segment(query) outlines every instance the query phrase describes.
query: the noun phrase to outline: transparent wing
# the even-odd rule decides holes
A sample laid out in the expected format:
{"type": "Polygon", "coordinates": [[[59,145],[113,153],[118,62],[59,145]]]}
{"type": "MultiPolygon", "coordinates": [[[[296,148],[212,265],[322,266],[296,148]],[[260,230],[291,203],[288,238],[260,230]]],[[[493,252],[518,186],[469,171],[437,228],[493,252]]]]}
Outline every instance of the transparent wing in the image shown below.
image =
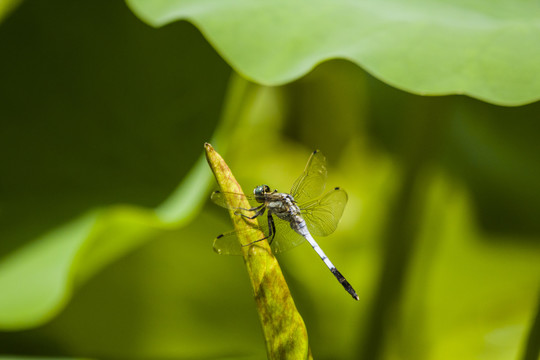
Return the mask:
{"type": "MultiPolygon", "coordinates": [[[[216,253],[223,255],[242,255],[242,247],[238,235],[238,231],[231,231],[220,235],[214,239],[213,248],[216,253]]],[[[248,233],[252,231],[263,230],[255,226],[251,229],[247,229],[242,232],[248,233]]]]}
{"type": "MultiPolygon", "coordinates": [[[[226,255],[242,255],[242,248],[238,236],[241,234],[248,233],[254,231],[261,230],[265,235],[265,236],[269,234],[269,229],[267,217],[268,216],[264,215],[258,218],[260,226],[247,229],[241,232],[233,231],[218,236],[214,241],[213,247],[215,252],[226,255]]],[[[271,244],[272,251],[276,254],[289,250],[299,245],[306,240],[298,234],[290,227],[289,223],[273,216],[276,234],[271,244]]],[[[270,241],[270,239],[266,239],[265,241],[270,241]]]]}
{"type": "Polygon", "coordinates": [[[343,190],[339,188],[335,188],[335,189],[327,193],[321,198],[317,200],[313,200],[300,205],[301,213],[306,223],[311,234],[317,236],[326,236],[334,232],[342,215],[348,199],[347,193],[343,190]]]}
{"type": "Polygon", "coordinates": [[[238,193],[228,192],[214,191],[211,195],[211,200],[216,204],[220,206],[226,208],[235,210],[240,208],[236,206],[231,205],[240,203],[245,200],[248,200],[252,208],[260,204],[257,203],[253,195],[246,195],[238,193]]]}
{"type": "MultiPolygon", "coordinates": [[[[276,235],[274,239],[271,244],[272,251],[276,254],[284,252],[289,250],[301,244],[305,241],[305,238],[298,234],[291,228],[289,223],[278,218],[274,215],[274,221],[276,229],[276,235]]],[[[268,231],[268,224],[265,224],[266,231],[268,231]]],[[[266,235],[268,232],[265,232],[266,235]]]]}
{"type": "Polygon", "coordinates": [[[293,185],[290,193],[298,203],[301,203],[315,198],[319,196],[323,193],[325,186],[327,175],[326,160],[323,154],[319,150],[315,150],[311,155],[304,171],[302,175],[297,179],[293,185]]]}

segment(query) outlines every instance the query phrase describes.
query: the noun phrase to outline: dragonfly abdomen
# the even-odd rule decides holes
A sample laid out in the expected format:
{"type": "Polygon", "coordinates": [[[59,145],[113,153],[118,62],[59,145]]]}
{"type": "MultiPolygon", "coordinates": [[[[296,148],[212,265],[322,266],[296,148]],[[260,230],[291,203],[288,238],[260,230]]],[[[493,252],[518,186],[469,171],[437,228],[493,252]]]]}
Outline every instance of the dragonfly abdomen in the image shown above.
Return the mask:
{"type": "Polygon", "coordinates": [[[333,264],[311,235],[308,230],[306,224],[304,220],[302,220],[302,222],[298,227],[298,231],[296,228],[295,230],[306,239],[321,258],[330,270],[335,269],[335,267],[333,264]]]}
{"type": "Polygon", "coordinates": [[[306,239],[321,258],[336,278],[345,289],[354,299],[359,300],[359,298],[356,292],[348,282],[333,264],[310,234],[307,228],[306,224],[303,219],[300,225],[299,223],[298,229],[299,230],[295,229],[299,234],[306,238],[306,239]]]}

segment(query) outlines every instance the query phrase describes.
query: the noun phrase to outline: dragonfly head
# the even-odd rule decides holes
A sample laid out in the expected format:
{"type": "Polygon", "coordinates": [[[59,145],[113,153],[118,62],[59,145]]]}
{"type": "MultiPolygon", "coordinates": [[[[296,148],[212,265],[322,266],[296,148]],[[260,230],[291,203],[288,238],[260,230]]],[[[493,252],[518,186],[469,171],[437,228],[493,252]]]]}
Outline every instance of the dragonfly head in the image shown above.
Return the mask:
{"type": "Polygon", "coordinates": [[[268,185],[260,185],[255,188],[253,192],[255,196],[256,201],[260,203],[261,203],[265,202],[267,193],[270,193],[270,189],[268,185]]]}

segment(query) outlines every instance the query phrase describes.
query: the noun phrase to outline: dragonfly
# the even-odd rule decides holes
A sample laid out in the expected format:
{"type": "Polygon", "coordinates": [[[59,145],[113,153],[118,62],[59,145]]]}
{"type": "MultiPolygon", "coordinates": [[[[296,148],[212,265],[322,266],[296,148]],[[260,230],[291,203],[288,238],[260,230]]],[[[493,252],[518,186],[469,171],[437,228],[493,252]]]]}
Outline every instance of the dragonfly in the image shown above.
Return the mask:
{"type": "Polygon", "coordinates": [[[242,255],[242,247],[249,246],[260,241],[267,240],[273,252],[277,254],[293,248],[307,240],[332,273],[345,289],[354,299],[359,300],[357,293],[343,275],[339,272],[314,239],[312,235],[321,236],[327,236],[335,231],[348,199],[347,193],[342,189],[337,187],[323,195],[326,183],[327,173],[326,160],[324,156],[319,150],[315,150],[311,155],[302,174],[294,183],[289,193],[281,193],[276,190],[272,191],[268,185],[260,185],[255,188],[252,195],[246,195],[237,193],[216,191],[212,193],[211,200],[216,204],[225,208],[234,210],[235,215],[251,219],[262,217],[266,214],[266,221],[262,220],[257,228],[261,230],[265,236],[249,244],[242,245],[239,240],[237,231],[233,231],[219,235],[214,241],[214,249],[218,254],[237,255],[242,255]],[[232,206],[233,200],[247,199],[253,207],[241,208],[232,206]]]}

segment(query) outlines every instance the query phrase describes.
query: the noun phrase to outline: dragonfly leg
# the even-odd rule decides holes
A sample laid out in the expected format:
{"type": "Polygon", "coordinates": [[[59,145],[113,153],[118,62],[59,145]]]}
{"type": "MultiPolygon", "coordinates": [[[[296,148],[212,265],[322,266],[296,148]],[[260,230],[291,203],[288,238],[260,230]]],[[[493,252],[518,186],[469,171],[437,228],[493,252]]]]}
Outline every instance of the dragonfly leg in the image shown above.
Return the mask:
{"type": "Polygon", "coordinates": [[[242,207],[236,208],[236,210],[251,211],[257,211],[261,209],[266,204],[262,204],[259,206],[255,207],[247,209],[248,208],[240,208],[242,207]]]}
{"type": "Polygon", "coordinates": [[[252,211],[257,210],[257,211],[253,216],[249,216],[235,211],[235,215],[239,215],[246,218],[251,219],[253,219],[263,214],[266,209],[265,210],[264,204],[256,208],[249,210],[252,211]]]}
{"type": "Polygon", "coordinates": [[[269,241],[269,244],[271,244],[274,238],[276,233],[273,218],[271,214],[268,214],[268,220],[269,230],[269,234],[266,236],[260,239],[254,241],[248,244],[242,245],[243,246],[249,246],[255,243],[271,238],[269,241]]]}
{"type": "Polygon", "coordinates": [[[270,238],[269,243],[271,245],[274,239],[276,234],[274,221],[272,216],[269,212],[268,217],[268,221],[269,233],[267,237],[268,238],[270,238]]]}
{"type": "Polygon", "coordinates": [[[268,239],[269,236],[266,236],[262,238],[254,241],[247,244],[243,244],[242,247],[249,246],[255,243],[262,241],[266,239],[268,239]]]}

